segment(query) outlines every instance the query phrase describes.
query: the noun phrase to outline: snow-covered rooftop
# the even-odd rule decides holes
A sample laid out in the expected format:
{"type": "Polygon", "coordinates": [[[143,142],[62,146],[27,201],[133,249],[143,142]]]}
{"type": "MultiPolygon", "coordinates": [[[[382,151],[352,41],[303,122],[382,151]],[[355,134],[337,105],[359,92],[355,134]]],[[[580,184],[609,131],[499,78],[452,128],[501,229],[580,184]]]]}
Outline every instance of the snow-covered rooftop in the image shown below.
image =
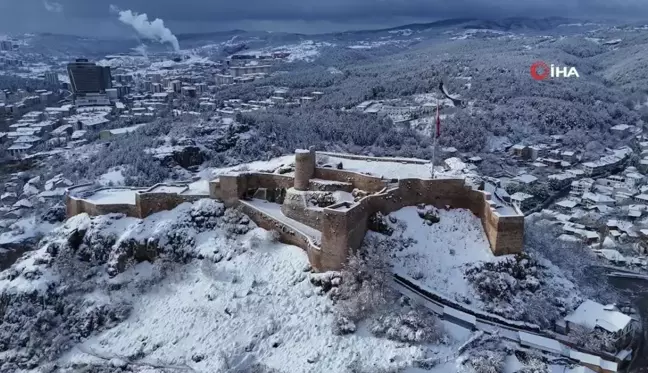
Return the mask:
{"type": "Polygon", "coordinates": [[[618,311],[606,309],[606,306],[590,300],[586,300],[571,314],[564,318],[566,321],[593,329],[596,327],[600,327],[607,331],[615,333],[625,329],[631,321],[631,317],[618,311]]]}

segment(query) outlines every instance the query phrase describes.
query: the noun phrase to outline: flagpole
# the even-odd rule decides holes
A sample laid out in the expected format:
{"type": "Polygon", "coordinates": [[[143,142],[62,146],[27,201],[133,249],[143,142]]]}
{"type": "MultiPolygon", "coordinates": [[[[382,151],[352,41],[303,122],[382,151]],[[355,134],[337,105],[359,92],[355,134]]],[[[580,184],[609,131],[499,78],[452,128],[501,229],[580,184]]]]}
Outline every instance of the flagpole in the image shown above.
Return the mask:
{"type": "Polygon", "coordinates": [[[433,146],[432,161],[431,171],[432,175],[432,179],[436,178],[435,177],[434,169],[435,163],[436,142],[437,136],[436,138],[436,133],[434,136],[433,146]]]}
{"type": "Polygon", "coordinates": [[[432,164],[431,169],[432,179],[436,178],[435,177],[435,173],[434,169],[435,165],[435,158],[437,141],[438,133],[438,127],[437,129],[439,118],[439,101],[437,98],[436,114],[434,132],[433,137],[434,135],[433,147],[432,160],[432,164]]]}

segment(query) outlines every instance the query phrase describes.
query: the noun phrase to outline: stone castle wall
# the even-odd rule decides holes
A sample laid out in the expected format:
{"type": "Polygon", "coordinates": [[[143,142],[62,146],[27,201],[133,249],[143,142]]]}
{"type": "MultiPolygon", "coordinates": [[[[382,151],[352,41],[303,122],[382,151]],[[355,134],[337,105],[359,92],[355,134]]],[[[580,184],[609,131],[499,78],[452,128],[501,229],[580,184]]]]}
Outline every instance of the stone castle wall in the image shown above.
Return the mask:
{"type": "MultiPolygon", "coordinates": [[[[301,247],[307,251],[313,267],[319,270],[337,270],[344,264],[350,253],[360,247],[367,231],[369,216],[378,212],[389,214],[404,207],[422,204],[432,205],[438,208],[460,208],[469,209],[480,218],[494,255],[520,253],[523,243],[524,217],[520,215],[502,216],[491,207],[489,193],[472,189],[461,179],[411,179],[391,180],[349,171],[315,167],[315,152],[311,150],[297,152],[295,176],[258,172],[248,172],[223,175],[209,184],[209,197],[222,200],[227,207],[240,206],[258,225],[268,229],[281,228],[282,241],[301,247]],[[284,189],[288,192],[281,208],[284,215],[322,232],[321,243],[314,244],[303,232],[298,232],[255,208],[244,201],[249,192],[259,188],[284,189]],[[305,195],[307,190],[321,190],[325,184],[324,180],[340,182],[338,190],[349,191],[356,188],[372,193],[356,203],[342,204],[335,208],[321,208],[308,206],[305,195]],[[306,188],[301,192],[296,187],[306,188]]],[[[142,218],[159,211],[172,209],[184,202],[188,202],[205,197],[170,193],[155,193],[154,188],[136,193],[136,205],[96,205],[84,199],[75,197],[68,193],[66,200],[68,217],[84,212],[93,215],[112,213],[124,213],[129,216],[142,218]]]]}
{"type": "Polygon", "coordinates": [[[378,192],[387,186],[387,180],[370,175],[366,175],[355,172],[343,170],[339,170],[330,168],[316,168],[315,173],[315,178],[350,183],[353,187],[373,193],[378,192]]]}
{"type": "Polygon", "coordinates": [[[135,217],[139,217],[139,211],[136,205],[123,204],[97,205],[82,199],[77,199],[68,195],[65,197],[66,209],[66,214],[68,218],[82,213],[86,213],[91,216],[95,216],[116,213],[122,213],[128,216],[135,217]]]}
{"type": "MultiPolygon", "coordinates": [[[[131,217],[144,218],[154,213],[162,211],[170,210],[185,202],[192,202],[208,196],[200,195],[189,195],[170,192],[149,192],[167,184],[159,184],[147,190],[134,189],[135,197],[135,204],[96,204],[89,200],[84,199],[82,195],[75,195],[74,188],[69,189],[65,197],[66,209],[66,215],[69,217],[82,213],[86,213],[93,216],[115,213],[122,213],[131,217]]],[[[113,187],[85,191],[88,193],[95,193],[101,190],[110,189],[117,189],[113,187]]]]}
{"type": "Polygon", "coordinates": [[[249,190],[259,188],[286,189],[291,188],[294,184],[294,177],[285,175],[259,172],[245,172],[247,173],[221,175],[217,181],[210,182],[210,197],[222,200],[226,206],[231,207],[237,205],[239,200],[243,198],[249,190]]]}
{"type": "Polygon", "coordinates": [[[284,215],[290,218],[300,222],[308,226],[321,231],[322,227],[322,208],[308,206],[306,199],[306,193],[292,189],[288,189],[284,202],[281,207],[281,210],[284,215]]]}
{"type": "Polygon", "coordinates": [[[188,202],[193,202],[206,197],[207,196],[193,195],[182,195],[171,193],[156,193],[152,192],[150,193],[138,193],[136,196],[136,200],[137,210],[140,218],[144,218],[152,214],[162,211],[171,210],[183,203],[188,202]]]}
{"type": "Polygon", "coordinates": [[[320,247],[314,242],[304,233],[297,230],[281,222],[266,214],[242,200],[238,208],[260,227],[269,230],[273,230],[279,233],[282,242],[299,247],[306,251],[310,263],[313,268],[320,270],[323,268],[322,263],[320,247]]]}
{"type": "Polygon", "coordinates": [[[462,208],[469,209],[480,218],[494,255],[512,254],[521,252],[523,244],[524,216],[499,216],[490,206],[488,193],[475,190],[465,185],[463,179],[437,179],[429,180],[407,179],[399,181],[399,186],[382,193],[367,196],[348,209],[338,210],[325,207],[322,222],[322,255],[332,260],[326,263],[333,266],[328,269],[337,269],[346,261],[336,262],[341,258],[346,258],[352,250],[359,248],[365,236],[369,217],[376,212],[388,214],[406,207],[423,203],[440,208],[462,208]]]}

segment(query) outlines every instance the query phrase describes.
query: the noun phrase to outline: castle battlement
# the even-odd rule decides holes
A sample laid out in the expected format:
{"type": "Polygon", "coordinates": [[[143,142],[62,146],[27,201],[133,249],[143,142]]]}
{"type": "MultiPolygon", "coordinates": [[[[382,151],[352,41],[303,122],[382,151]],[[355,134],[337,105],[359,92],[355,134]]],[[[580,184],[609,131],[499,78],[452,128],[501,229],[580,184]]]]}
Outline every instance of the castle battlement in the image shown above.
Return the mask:
{"type": "MultiPolygon", "coordinates": [[[[68,217],[83,212],[94,215],[116,212],[142,218],[159,211],[173,208],[181,203],[209,197],[221,200],[226,206],[239,208],[259,226],[279,232],[282,241],[298,246],[307,251],[312,267],[321,271],[340,269],[351,253],[360,247],[367,231],[370,217],[379,212],[385,215],[405,207],[423,204],[441,208],[466,208],[480,218],[494,255],[504,255],[522,252],[525,217],[514,209],[501,206],[494,201],[490,193],[472,188],[463,178],[431,179],[408,178],[400,179],[387,179],[352,171],[317,166],[315,150],[296,150],[294,175],[254,172],[227,173],[209,183],[209,195],[189,193],[187,184],[170,185],[162,184],[146,189],[122,188],[122,201],[112,201],[101,194],[106,188],[91,191],[75,192],[72,188],[66,197],[68,217]],[[323,194],[340,193],[348,197],[358,190],[356,197],[319,207],[311,202],[323,194]]],[[[370,161],[381,161],[376,156],[370,161]]],[[[84,190],[80,185],[77,190],[84,190]]]]}

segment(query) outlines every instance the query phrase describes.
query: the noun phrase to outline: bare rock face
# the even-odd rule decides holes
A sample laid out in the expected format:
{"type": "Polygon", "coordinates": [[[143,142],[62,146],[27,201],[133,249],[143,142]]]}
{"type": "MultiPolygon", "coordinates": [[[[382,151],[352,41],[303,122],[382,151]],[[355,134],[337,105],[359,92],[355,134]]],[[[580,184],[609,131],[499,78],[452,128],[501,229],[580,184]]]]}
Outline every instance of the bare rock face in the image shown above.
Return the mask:
{"type": "Polygon", "coordinates": [[[186,169],[192,167],[197,166],[203,163],[205,159],[205,155],[199,147],[191,145],[189,146],[185,146],[180,149],[176,149],[170,153],[164,154],[161,158],[163,163],[168,166],[173,166],[177,165],[186,169]]]}
{"type": "Polygon", "coordinates": [[[394,230],[389,224],[384,216],[380,212],[376,212],[378,213],[373,214],[369,217],[368,228],[369,230],[387,235],[387,236],[391,236],[394,230]]]}
{"type": "Polygon", "coordinates": [[[3,244],[0,245],[0,271],[8,268],[24,253],[33,250],[37,245],[36,239],[28,239],[23,241],[19,242],[3,244]]]}

